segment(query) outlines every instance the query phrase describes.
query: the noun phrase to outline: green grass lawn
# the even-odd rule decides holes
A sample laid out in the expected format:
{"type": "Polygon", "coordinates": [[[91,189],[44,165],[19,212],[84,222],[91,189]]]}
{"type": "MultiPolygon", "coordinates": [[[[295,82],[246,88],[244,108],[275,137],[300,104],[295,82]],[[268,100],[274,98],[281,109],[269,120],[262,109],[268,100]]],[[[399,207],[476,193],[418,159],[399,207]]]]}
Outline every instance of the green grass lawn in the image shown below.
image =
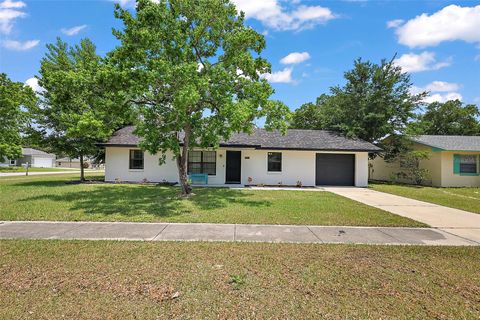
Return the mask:
{"type": "Polygon", "coordinates": [[[350,319],[354,318],[395,319],[479,319],[480,275],[480,248],[470,247],[363,246],[345,245],[316,245],[249,243],[168,242],[164,243],[96,241],[0,241],[0,319],[171,319],[175,318],[188,319],[350,319]]]}
{"type": "Polygon", "coordinates": [[[407,185],[387,184],[370,184],[370,187],[378,191],[389,193],[414,199],[464,210],[476,213],[480,213],[480,188],[445,188],[423,187],[407,185]]]}
{"type": "Polygon", "coordinates": [[[52,175],[50,176],[8,177],[0,178],[0,220],[41,220],[96,221],[141,221],[235,223],[337,225],[378,226],[423,226],[423,224],[326,192],[242,190],[222,188],[194,188],[195,195],[189,199],[178,198],[180,188],[151,185],[117,184],[65,184],[68,180],[78,179],[76,175],[52,175]]]}
{"type": "MultiPolygon", "coordinates": [[[[44,168],[30,167],[28,172],[46,172],[67,171],[80,171],[80,169],[64,168],[52,167],[54,168],[44,168]]],[[[0,173],[8,173],[21,172],[25,172],[27,168],[23,167],[0,167],[0,173]]]]}

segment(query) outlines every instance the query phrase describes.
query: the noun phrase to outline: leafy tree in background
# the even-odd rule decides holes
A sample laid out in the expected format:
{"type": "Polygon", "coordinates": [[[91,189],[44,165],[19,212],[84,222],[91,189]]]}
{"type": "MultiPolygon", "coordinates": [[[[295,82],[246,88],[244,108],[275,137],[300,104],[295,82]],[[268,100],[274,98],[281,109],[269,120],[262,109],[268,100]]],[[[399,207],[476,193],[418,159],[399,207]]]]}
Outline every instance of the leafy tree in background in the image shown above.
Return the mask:
{"type": "Polygon", "coordinates": [[[292,116],[291,125],[290,123],[291,128],[308,129],[323,129],[324,127],[323,114],[322,109],[328,102],[330,98],[327,94],[323,94],[317,98],[316,103],[309,102],[304,104],[297,109],[295,111],[292,116]]]}
{"type": "Polygon", "coordinates": [[[21,156],[22,139],[21,134],[26,127],[29,119],[28,114],[29,110],[34,108],[37,100],[35,94],[32,89],[20,82],[12,82],[5,73],[0,73],[0,161],[4,161],[7,159],[15,159],[21,156]]]}
{"type": "MultiPolygon", "coordinates": [[[[118,88],[126,88],[139,116],[136,132],[142,139],[141,148],[152,153],[172,151],[176,161],[183,195],[187,197],[192,191],[187,179],[187,152],[194,147],[208,148],[218,146],[221,139],[227,139],[235,132],[252,132],[254,119],[264,117],[266,129],[276,128],[284,130],[289,112],[284,103],[268,100],[274,91],[260,75],[270,71],[270,64],[259,55],[265,47],[265,38],[251,28],[244,25],[244,13],[238,14],[235,6],[226,0],[204,0],[194,1],[182,0],[161,1],[139,0],[136,5],[136,16],[116,5],[115,16],[124,22],[123,31],[115,30],[114,34],[122,44],[110,53],[110,62],[116,71],[118,88]]],[[[161,162],[166,161],[163,155],[161,162]]]]}
{"type": "Polygon", "coordinates": [[[96,154],[98,150],[96,143],[109,138],[113,131],[123,124],[125,120],[125,112],[116,99],[116,92],[107,90],[108,83],[105,79],[109,78],[103,67],[103,61],[96,53],[96,47],[89,39],[83,39],[79,44],[72,47],[58,38],[56,43],[47,45],[48,52],[41,61],[39,84],[44,90],[41,94],[41,107],[36,110],[36,121],[44,142],[58,154],[65,154],[73,158],[80,157],[81,169],[80,180],[85,181],[83,166],[85,157],[96,154]]]}
{"type": "Polygon", "coordinates": [[[410,91],[412,85],[409,75],[401,71],[400,67],[396,66],[392,61],[382,60],[380,64],[376,64],[359,59],[354,62],[354,68],[344,74],[346,81],[345,86],[335,86],[330,89],[330,96],[322,95],[317,102],[317,109],[310,105],[295,112],[293,119],[302,118],[301,114],[307,112],[307,117],[311,117],[308,122],[294,121],[296,127],[303,128],[308,127],[312,124],[318,129],[325,129],[340,132],[350,137],[356,137],[371,142],[375,142],[388,135],[395,134],[400,134],[404,132],[410,120],[414,117],[414,113],[422,103],[426,93],[413,95],[410,91]]]}
{"type": "Polygon", "coordinates": [[[441,135],[480,135],[480,110],[475,104],[464,105],[458,100],[451,100],[444,103],[438,102],[434,102],[427,105],[424,113],[419,116],[417,120],[411,124],[409,129],[412,134],[441,135]]]}

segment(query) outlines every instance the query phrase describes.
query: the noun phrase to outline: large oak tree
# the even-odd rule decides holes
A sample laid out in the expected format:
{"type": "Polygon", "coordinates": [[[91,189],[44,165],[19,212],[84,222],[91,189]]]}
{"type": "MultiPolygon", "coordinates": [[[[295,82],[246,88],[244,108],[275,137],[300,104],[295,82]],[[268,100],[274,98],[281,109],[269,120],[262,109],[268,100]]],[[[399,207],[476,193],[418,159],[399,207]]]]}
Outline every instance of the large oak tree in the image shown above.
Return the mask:
{"type": "MultiPolygon", "coordinates": [[[[234,5],[226,0],[162,0],[154,2],[149,0],[138,0],[136,6],[137,13],[133,14],[117,5],[115,11],[115,16],[123,21],[124,28],[113,32],[121,43],[109,56],[116,78],[117,90],[127,90],[130,101],[138,113],[137,134],[142,138],[141,147],[153,154],[172,151],[176,160],[183,196],[192,193],[187,178],[187,152],[194,147],[208,148],[217,146],[222,139],[227,139],[235,132],[251,132],[255,119],[263,118],[267,129],[274,128],[285,129],[288,108],[280,102],[268,100],[274,91],[261,74],[270,72],[270,64],[259,55],[265,47],[264,37],[244,24],[244,13],[238,13],[234,5]]],[[[160,161],[166,161],[164,155],[160,161]]]]}

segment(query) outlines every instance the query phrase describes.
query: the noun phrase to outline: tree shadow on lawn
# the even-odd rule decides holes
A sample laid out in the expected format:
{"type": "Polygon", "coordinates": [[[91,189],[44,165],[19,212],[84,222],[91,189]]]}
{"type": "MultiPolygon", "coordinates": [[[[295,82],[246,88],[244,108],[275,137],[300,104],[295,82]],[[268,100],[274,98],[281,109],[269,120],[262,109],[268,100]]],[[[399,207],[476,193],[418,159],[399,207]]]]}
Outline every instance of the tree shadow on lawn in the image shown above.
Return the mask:
{"type": "MultiPolygon", "coordinates": [[[[60,179],[61,177],[56,176],[54,177],[47,175],[43,178],[52,178],[50,179],[35,180],[25,181],[21,181],[21,180],[11,183],[11,186],[30,187],[61,187],[67,185],[81,185],[79,177],[71,177],[60,179]]],[[[87,176],[86,179],[91,182],[103,182],[105,177],[101,176],[87,176]]],[[[82,185],[89,185],[86,183],[82,185]]]]}
{"type": "MultiPolygon", "coordinates": [[[[195,195],[187,199],[179,198],[180,189],[176,187],[133,185],[90,185],[93,189],[87,190],[70,191],[61,193],[41,195],[25,198],[21,201],[27,202],[42,201],[46,200],[67,203],[70,211],[76,211],[80,210],[89,215],[120,215],[126,217],[132,217],[144,215],[151,215],[155,218],[168,218],[193,213],[197,210],[202,211],[209,211],[221,209],[237,205],[254,208],[271,206],[271,202],[266,200],[250,200],[251,193],[225,188],[194,188],[195,195]]],[[[51,185],[51,181],[43,181],[47,185],[51,185]]],[[[61,188],[58,182],[57,187],[61,188]]]]}

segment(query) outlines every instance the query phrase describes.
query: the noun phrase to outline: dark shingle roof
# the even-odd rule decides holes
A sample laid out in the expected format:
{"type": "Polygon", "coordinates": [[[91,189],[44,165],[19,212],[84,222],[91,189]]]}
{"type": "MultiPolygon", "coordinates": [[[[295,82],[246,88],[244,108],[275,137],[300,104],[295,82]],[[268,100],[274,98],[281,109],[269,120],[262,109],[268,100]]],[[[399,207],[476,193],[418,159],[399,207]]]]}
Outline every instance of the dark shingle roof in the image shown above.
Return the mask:
{"type": "Polygon", "coordinates": [[[412,138],[413,141],[429,146],[439,148],[444,150],[453,151],[480,151],[480,136],[464,136],[442,135],[420,135],[412,138]]]}
{"type": "Polygon", "coordinates": [[[53,154],[47,153],[43,151],[31,148],[22,148],[22,155],[25,156],[30,156],[34,155],[50,157],[55,157],[55,155],[53,154]]]}
{"type": "MultiPolygon", "coordinates": [[[[268,131],[264,129],[256,128],[251,135],[244,133],[236,133],[227,141],[220,142],[220,146],[225,147],[248,147],[260,149],[306,150],[354,151],[376,152],[382,150],[371,143],[358,139],[350,139],[334,132],[319,130],[288,129],[286,135],[282,135],[279,131],[268,131]]],[[[133,133],[135,126],[128,126],[115,132],[108,142],[101,144],[103,146],[137,146],[141,139],[133,133]]]]}

